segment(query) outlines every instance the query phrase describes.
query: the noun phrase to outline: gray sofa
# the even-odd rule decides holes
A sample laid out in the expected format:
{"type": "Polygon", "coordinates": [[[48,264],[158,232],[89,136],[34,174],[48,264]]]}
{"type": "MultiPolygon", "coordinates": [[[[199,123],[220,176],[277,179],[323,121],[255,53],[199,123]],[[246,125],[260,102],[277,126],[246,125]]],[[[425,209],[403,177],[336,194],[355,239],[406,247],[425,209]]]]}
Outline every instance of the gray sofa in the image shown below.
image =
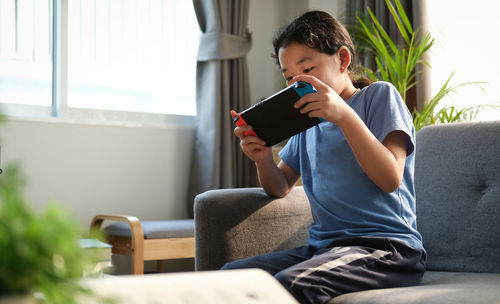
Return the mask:
{"type": "MultiPolygon", "coordinates": [[[[417,133],[415,177],[418,227],[424,239],[424,245],[428,253],[427,268],[421,285],[412,287],[371,290],[343,295],[333,299],[332,303],[500,303],[500,121],[450,124],[426,127],[417,133]]],[[[209,191],[197,196],[195,200],[195,214],[196,270],[218,270],[225,262],[258,254],[295,247],[305,243],[311,218],[307,199],[301,187],[295,187],[287,197],[279,199],[268,196],[259,188],[230,189],[209,191]]]]}

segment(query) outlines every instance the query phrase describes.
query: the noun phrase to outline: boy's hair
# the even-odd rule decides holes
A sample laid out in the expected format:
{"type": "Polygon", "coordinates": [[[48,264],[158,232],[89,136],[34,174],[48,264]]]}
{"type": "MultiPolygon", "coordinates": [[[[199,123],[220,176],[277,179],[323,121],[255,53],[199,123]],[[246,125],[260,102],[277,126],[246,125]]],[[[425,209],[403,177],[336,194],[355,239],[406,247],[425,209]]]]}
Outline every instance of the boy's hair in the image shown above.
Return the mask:
{"type": "MultiPolygon", "coordinates": [[[[285,47],[293,42],[303,44],[320,52],[330,55],[334,55],[341,46],[345,46],[351,53],[351,64],[348,66],[349,76],[353,79],[352,67],[356,55],[354,43],[345,27],[336,19],[328,13],[321,11],[310,11],[303,14],[281,29],[273,39],[274,52],[271,56],[276,59],[276,63],[280,65],[278,54],[280,48],[285,47]]],[[[357,87],[364,87],[370,83],[365,77],[352,82],[357,87]]]]}

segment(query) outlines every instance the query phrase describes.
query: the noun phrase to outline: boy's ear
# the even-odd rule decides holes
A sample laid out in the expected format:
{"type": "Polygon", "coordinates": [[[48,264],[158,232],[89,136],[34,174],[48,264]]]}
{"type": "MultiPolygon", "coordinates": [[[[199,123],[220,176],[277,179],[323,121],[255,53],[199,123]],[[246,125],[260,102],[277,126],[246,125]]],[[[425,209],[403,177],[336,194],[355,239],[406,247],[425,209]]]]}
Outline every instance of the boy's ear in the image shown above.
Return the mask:
{"type": "Polygon", "coordinates": [[[340,71],[343,73],[349,66],[351,62],[351,56],[350,52],[347,47],[343,46],[341,46],[338,51],[338,53],[340,61],[340,71]]]}

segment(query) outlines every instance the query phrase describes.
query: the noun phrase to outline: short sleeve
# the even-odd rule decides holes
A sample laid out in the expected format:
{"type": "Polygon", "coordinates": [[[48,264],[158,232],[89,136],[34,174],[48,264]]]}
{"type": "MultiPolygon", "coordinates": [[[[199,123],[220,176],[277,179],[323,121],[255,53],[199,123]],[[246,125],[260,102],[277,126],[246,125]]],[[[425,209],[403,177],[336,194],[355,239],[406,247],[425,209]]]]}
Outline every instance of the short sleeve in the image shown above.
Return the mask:
{"type": "Polygon", "coordinates": [[[407,107],[399,93],[392,84],[385,82],[376,82],[370,86],[370,101],[366,109],[366,125],[377,138],[382,143],[387,135],[394,131],[403,131],[407,136],[407,156],[414,152],[415,134],[412,117],[407,107]]]}
{"type": "Polygon", "coordinates": [[[295,170],[295,171],[300,172],[300,168],[299,147],[299,138],[300,134],[297,135],[293,136],[292,136],[281,150],[279,153],[279,156],[283,162],[284,162],[290,167],[295,170]]]}

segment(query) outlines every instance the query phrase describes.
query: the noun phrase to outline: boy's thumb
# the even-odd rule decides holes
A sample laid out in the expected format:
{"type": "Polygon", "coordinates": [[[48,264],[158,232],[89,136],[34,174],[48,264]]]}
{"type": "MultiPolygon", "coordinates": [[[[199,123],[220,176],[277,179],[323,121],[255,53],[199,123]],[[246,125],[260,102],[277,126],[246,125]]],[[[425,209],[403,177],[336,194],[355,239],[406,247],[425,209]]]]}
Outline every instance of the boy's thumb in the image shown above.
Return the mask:
{"type": "Polygon", "coordinates": [[[234,119],[237,115],[237,113],[233,110],[231,110],[230,113],[231,113],[231,117],[234,119]]]}

